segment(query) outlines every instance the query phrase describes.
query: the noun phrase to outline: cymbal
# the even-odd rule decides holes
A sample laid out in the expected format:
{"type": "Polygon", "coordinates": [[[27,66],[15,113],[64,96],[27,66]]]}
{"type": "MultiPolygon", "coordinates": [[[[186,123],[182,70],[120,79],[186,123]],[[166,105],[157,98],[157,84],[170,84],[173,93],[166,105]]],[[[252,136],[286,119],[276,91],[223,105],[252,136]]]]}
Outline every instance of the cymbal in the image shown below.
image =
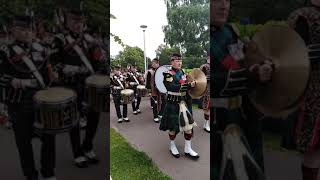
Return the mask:
{"type": "Polygon", "coordinates": [[[188,78],[189,78],[195,81],[196,83],[195,87],[194,87],[190,90],[189,91],[190,96],[194,99],[201,97],[205,92],[206,90],[207,84],[207,80],[206,76],[199,68],[195,68],[188,74],[188,78]]]}
{"type": "Polygon", "coordinates": [[[284,116],[293,111],[304,92],[309,78],[310,66],[308,58],[308,50],[302,38],[294,31],[288,27],[280,26],[269,26],[254,35],[253,41],[256,45],[252,44],[248,46],[248,51],[249,53],[246,60],[247,65],[249,65],[260,62],[267,59],[271,60],[275,65],[275,70],[272,75],[272,79],[270,83],[266,83],[262,86],[258,86],[249,96],[256,108],[266,115],[277,117],[280,116],[284,116]]]}

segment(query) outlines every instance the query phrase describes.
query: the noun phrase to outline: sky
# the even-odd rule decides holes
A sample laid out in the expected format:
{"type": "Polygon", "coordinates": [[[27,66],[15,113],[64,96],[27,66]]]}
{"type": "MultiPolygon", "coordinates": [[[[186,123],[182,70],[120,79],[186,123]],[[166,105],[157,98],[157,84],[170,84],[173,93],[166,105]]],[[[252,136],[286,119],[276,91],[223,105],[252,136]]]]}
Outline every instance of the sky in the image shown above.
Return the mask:
{"type": "MultiPolygon", "coordinates": [[[[156,56],[155,50],[157,49],[160,44],[164,44],[164,34],[162,30],[162,26],[167,25],[166,10],[166,6],[163,0],[110,0],[110,13],[114,15],[117,19],[110,19],[110,32],[120,37],[121,40],[126,44],[130,46],[137,46],[144,50],[143,36],[143,32],[140,26],[142,25],[146,25],[148,26],[145,32],[146,48],[146,56],[152,59],[156,56]]],[[[111,38],[110,50],[111,56],[115,56],[123,49],[120,45],[113,41],[113,38],[111,38]]]]}

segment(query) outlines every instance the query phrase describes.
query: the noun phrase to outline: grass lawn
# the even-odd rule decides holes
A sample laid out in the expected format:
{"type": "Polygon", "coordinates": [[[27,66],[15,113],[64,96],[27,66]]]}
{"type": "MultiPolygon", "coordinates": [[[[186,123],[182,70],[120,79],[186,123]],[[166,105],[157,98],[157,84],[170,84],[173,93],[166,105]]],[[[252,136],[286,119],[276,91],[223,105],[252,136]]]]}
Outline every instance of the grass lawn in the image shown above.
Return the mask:
{"type": "Polygon", "coordinates": [[[170,180],[171,178],[164,174],[159,169],[152,161],[144,152],[140,152],[134,149],[121,135],[111,128],[110,135],[110,154],[111,176],[113,180],[170,180]]]}

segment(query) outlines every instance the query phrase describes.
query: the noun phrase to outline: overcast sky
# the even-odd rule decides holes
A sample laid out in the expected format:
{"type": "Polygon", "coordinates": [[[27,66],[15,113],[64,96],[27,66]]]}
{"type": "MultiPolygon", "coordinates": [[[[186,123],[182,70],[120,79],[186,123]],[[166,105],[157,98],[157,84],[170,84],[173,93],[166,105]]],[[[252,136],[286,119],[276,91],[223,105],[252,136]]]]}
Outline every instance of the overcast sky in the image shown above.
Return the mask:
{"type": "MultiPolygon", "coordinates": [[[[148,26],[145,33],[146,39],[146,56],[151,58],[151,59],[155,57],[156,53],[155,52],[159,45],[164,43],[164,34],[161,27],[167,24],[166,13],[166,8],[164,0],[110,0],[110,11],[117,19],[111,19],[110,26],[111,33],[118,35],[122,40],[126,44],[130,46],[137,46],[144,50],[143,41],[143,32],[139,25],[146,25],[148,26]]],[[[113,38],[111,38],[110,52],[112,56],[117,55],[122,49],[122,47],[113,41],[113,38]]]]}

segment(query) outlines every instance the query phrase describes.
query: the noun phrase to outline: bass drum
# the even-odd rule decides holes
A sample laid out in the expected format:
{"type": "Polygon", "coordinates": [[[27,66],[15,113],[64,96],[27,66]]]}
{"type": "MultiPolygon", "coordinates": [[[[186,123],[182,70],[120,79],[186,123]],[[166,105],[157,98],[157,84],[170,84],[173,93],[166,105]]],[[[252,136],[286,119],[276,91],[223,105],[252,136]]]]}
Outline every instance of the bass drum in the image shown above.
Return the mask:
{"type": "Polygon", "coordinates": [[[168,71],[171,70],[171,65],[164,65],[160,67],[156,70],[155,75],[155,80],[156,88],[162,93],[167,93],[167,90],[163,82],[164,78],[163,73],[168,71]]]}

